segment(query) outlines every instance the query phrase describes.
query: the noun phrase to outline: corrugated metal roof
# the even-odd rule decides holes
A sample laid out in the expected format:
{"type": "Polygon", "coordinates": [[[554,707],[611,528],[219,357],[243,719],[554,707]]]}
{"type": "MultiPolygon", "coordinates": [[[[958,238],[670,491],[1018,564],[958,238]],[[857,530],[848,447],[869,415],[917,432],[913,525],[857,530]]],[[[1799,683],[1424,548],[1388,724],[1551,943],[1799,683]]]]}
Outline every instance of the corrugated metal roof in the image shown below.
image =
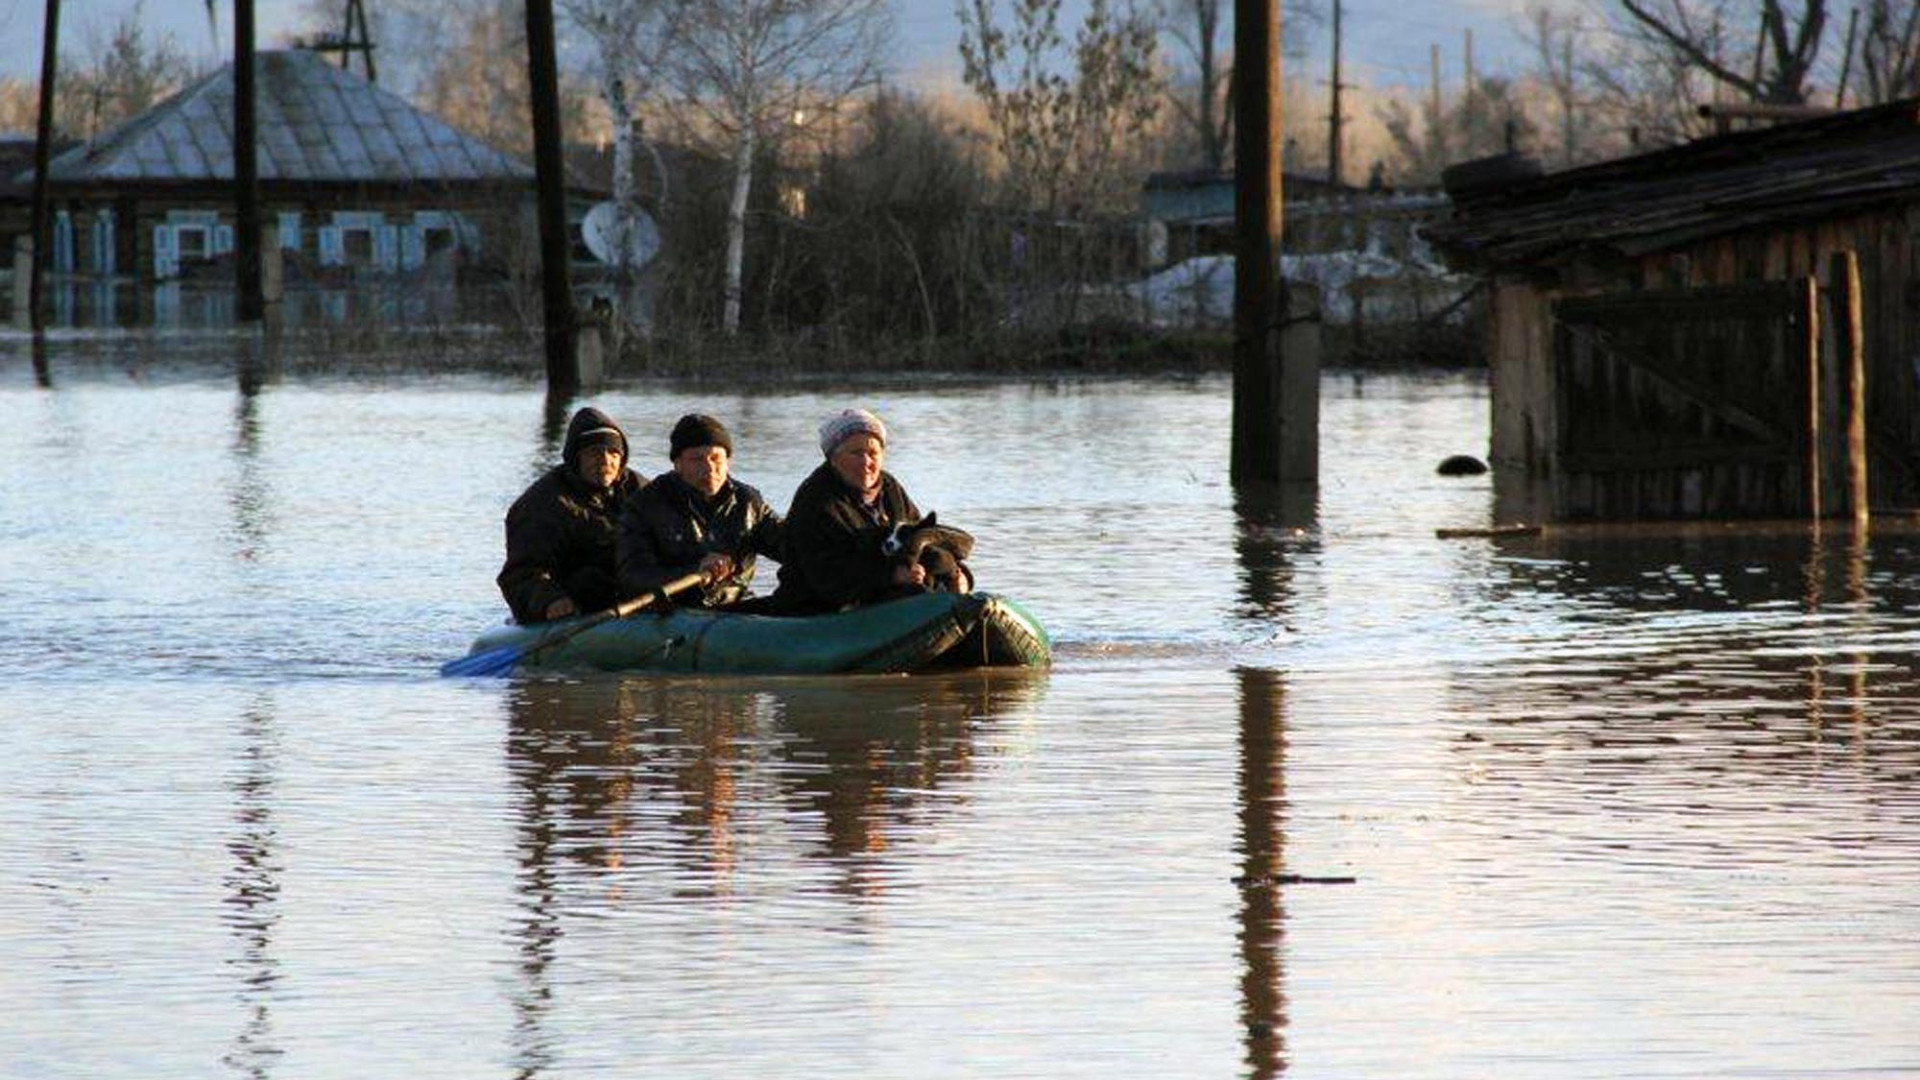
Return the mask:
{"type": "Polygon", "coordinates": [[[1907,100],[1758,131],[1712,137],[1685,145],[1477,191],[1456,193],[1454,217],[1422,231],[1455,269],[1480,271],[1552,265],[1597,252],[1635,257],[1737,230],[1805,221],[1887,202],[1920,199],[1920,101],[1907,100]]]}
{"type": "MultiPolygon", "coordinates": [[[[261,51],[256,58],[258,175],[263,181],[400,183],[495,180],[532,181],[532,167],[450,127],[446,123],[307,50],[261,51]]],[[[119,127],[54,159],[48,170],[52,182],[232,180],[232,138],[233,78],[230,64],[119,127]]]]}

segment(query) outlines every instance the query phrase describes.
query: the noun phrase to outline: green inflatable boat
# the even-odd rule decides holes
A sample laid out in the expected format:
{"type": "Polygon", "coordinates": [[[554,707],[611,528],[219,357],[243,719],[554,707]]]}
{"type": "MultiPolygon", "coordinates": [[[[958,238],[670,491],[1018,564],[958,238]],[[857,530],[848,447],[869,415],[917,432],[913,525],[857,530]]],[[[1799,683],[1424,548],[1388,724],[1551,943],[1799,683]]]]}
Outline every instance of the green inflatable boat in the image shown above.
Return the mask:
{"type": "Polygon", "coordinates": [[[505,625],[485,632],[472,643],[470,657],[511,648],[523,654],[517,666],[522,671],[573,670],[784,674],[905,673],[989,666],[1035,668],[1050,664],[1051,641],[1036,619],[1013,601],[987,593],[917,595],[844,613],[805,617],[781,617],[681,609],[639,613],[595,625],[546,648],[541,639],[562,637],[577,618],[532,626],[505,625]]]}

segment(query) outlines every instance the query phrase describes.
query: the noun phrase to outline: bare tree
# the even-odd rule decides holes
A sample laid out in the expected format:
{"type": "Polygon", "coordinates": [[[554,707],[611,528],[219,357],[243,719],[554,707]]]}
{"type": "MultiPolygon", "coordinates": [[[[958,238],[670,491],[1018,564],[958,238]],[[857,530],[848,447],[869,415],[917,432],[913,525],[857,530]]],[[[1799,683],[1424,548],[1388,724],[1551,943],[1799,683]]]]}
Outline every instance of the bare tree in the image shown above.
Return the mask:
{"type": "Polygon", "coordinates": [[[1920,5],[1908,0],[1867,0],[1865,27],[1859,49],[1859,68],[1854,82],[1863,104],[1883,103],[1920,93],[1920,5]]]}
{"type": "Polygon", "coordinates": [[[1007,185],[1016,202],[1046,209],[1091,208],[1131,197],[1118,168],[1156,116],[1160,94],[1155,68],[1156,28],[1146,12],[1108,0],[1092,0],[1070,47],[1058,28],[1062,0],[1015,0],[1010,30],[1000,27],[992,0],[962,0],[959,8],[963,78],[985,106],[1006,170],[1007,185]]]}
{"type": "MultiPolygon", "coordinates": [[[[1232,76],[1231,44],[1222,40],[1231,28],[1232,0],[1166,0],[1164,30],[1178,44],[1187,61],[1176,77],[1169,101],[1182,124],[1192,133],[1202,162],[1210,170],[1221,171],[1232,139],[1232,112],[1228,100],[1232,76]]],[[[1324,17],[1318,0],[1297,0],[1286,5],[1286,16],[1282,23],[1283,49],[1290,58],[1304,57],[1313,29],[1324,17]]]]}
{"type": "MultiPolygon", "coordinates": [[[[135,4],[105,34],[89,30],[83,57],[61,56],[55,90],[56,132],[63,138],[91,138],[144,111],[184,86],[198,73],[169,34],[150,39],[145,30],[144,4],[135,4]]],[[[0,77],[0,130],[32,130],[38,113],[37,84],[26,80],[0,77]]]]}
{"type": "Polygon", "coordinates": [[[1678,52],[1664,48],[1650,48],[1647,40],[1629,35],[1616,35],[1603,39],[1608,43],[1583,65],[1597,119],[1595,128],[1616,146],[1637,149],[1679,144],[1706,133],[1709,123],[1700,117],[1697,106],[1714,100],[1719,83],[1678,52]]]}
{"type": "Polygon", "coordinates": [[[889,30],[886,0],[684,0],[676,21],[675,46],[664,59],[662,73],[691,129],[717,138],[731,154],[733,177],[728,213],[722,332],[733,337],[740,327],[746,219],[756,156],[764,150],[775,150],[813,113],[833,108],[873,81],[882,43],[889,30]]]}
{"type": "Polygon", "coordinates": [[[1222,54],[1220,36],[1223,30],[1222,5],[1229,0],[1172,0],[1168,8],[1167,32],[1181,45],[1192,61],[1191,99],[1179,93],[1170,96],[1175,112],[1197,137],[1201,159],[1207,169],[1218,172],[1223,167],[1231,136],[1232,111],[1227,105],[1231,64],[1222,54]]]}
{"type": "Polygon", "coordinates": [[[151,41],[143,30],[144,3],[137,3],[103,36],[96,31],[88,32],[87,60],[76,69],[66,90],[73,104],[81,107],[77,133],[88,139],[144,111],[182,87],[195,74],[193,66],[168,34],[151,41]]]}
{"type": "Polygon", "coordinates": [[[1736,7],[1732,0],[1619,0],[1631,26],[1641,31],[1648,46],[1668,52],[1678,61],[1696,69],[1758,103],[1786,105],[1803,104],[1809,99],[1809,80],[1822,46],[1827,17],[1826,0],[1799,0],[1793,11],[1787,9],[1795,0],[1760,0],[1757,45],[1749,49],[1741,44],[1746,21],[1744,5],[1736,7]],[[1751,56],[1751,64],[1743,72],[1737,58],[1751,56]]]}
{"type": "MultiPolygon", "coordinates": [[[[562,9],[593,45],[598,86],[608,110],[613,138],[613,204],[616,210],[614,236],[610,239],[616,251],[615,274],[621,311],[631,317],[638,309],[639,296],[633,292],[637,267],[633,264],[633,241],[640,221],[635,156],[637,137],[633,101],[649,99],[655,92],[654,79],[662,58],[672,46],[675,18],[681,7],[672,0],[561,0],[562,9]]],[[[665,199],[665,172],[654,154],[660,199],[665,199]]]]}
{"type": "Polygon", "coordinates": [[[1535,74],[1554,111],[1551,126],[1557,144],[1552,158],[1563,169],[1586,159],[1595,109],[1584,84],[1590,61],[1581,46],[1587,30],[1585,17],[1538,0],[1533,0],[1526,10],[1522,35],[1534,49],[1536,65],[1535,74]]]}
{"type": "Polygon", "coordinates": [[[1510,144],[1529,145],[1535,140],[1535,129],[1510,80],[1492,75],[1477,78],[1472,92],[1442,111],[1436,120],[1430,109],[1418,118],[1414,109],[1399,101],[1386,101],[1379,114],[1391,142],[1387,170],[1402,183],[1435,184],[1444,168],[1450,164],[1500,153],[1510,144]]]}

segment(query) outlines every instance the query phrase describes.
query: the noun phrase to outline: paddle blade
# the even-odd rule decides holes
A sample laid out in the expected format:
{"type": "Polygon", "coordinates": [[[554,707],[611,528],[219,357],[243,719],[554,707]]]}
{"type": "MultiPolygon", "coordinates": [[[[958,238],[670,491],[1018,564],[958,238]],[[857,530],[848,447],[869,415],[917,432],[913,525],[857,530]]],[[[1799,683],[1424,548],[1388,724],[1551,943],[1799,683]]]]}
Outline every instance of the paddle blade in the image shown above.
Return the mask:
{"type": "Polygon", "coordinates": [[[505,646],[483,651],[450,661],[441,666],[440,673],[442,677],[493,677],[508,675],[523,658],[524,652],[520,646],[505,646]]]}

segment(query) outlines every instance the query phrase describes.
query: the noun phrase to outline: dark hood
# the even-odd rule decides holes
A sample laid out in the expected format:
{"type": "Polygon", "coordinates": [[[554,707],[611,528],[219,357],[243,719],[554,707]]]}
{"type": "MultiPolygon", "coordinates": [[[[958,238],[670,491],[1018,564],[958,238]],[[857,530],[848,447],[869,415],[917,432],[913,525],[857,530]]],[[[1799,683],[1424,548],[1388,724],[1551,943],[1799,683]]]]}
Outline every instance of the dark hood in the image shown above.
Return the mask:
{"type": "Polygon", "coordinates": [[[574,414],[569,423],[562,451],[562,464],[571,466],[575,461],[585,435],[598,429],[611,429],[618,437],[623,463],[631,461],[631,454],[624,432],[610,416],[593,407],[583,407],[574,414]]]}

